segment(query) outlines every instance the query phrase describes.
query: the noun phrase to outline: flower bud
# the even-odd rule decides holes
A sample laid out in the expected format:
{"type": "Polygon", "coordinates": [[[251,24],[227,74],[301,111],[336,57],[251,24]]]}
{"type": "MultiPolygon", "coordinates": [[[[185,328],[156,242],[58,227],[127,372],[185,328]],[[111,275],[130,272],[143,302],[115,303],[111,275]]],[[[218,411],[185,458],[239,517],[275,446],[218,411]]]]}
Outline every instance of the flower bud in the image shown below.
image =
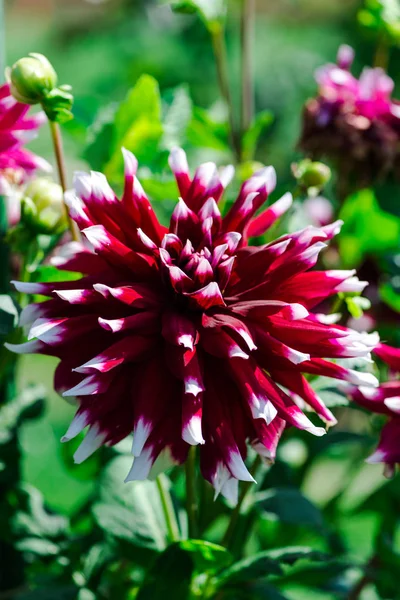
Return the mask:
{"type": "Polygon", "coordinates": [[[323,163],[319,162],[314,162],[309,159],[305,159],[293,166],[293,172],[300,188],[307,191],[313,190],[317,193],[326,186],[331,177],[331,171],[329,167],[323,163]]]}
{"type": "Polygon", "coordinates": [[[52,91],[57,85],[57,76],[55,70],[44,55],[36,53],[30,53],[29,56],[22,58],[15,63],[10,71],[10,75],[11,91],[16,100],[23,103],[30,104],[34,104],[41,103],[48,93],[52,91]]]}
{"type": "Polygon", "coordinates": [[[61,186],[50,180],[45,178],[38,178],[29,184],[26,189],[23,201],[22,216],[22,221],[38,233],[47,234],[53,234],[61,231],[66,227],[65,218],[65,214],[63,202],[63,192],[61,186]]]}

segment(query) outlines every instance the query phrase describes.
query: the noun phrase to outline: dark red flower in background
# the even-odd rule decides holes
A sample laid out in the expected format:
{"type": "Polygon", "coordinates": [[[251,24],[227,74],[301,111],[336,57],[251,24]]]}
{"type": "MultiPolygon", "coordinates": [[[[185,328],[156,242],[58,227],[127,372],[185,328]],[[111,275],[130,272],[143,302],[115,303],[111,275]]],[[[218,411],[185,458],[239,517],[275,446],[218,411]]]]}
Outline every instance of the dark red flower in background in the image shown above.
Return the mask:
{"type": "Polygon", "coordinates": [[[396,378],[400,373],[400,349],[394,348],[384,344],[380,344],[375,348],[374,352],[381,360],[387,364],[393,375],[393,379],[382,384],[374,390],[362,387],[352,392],[352,396],[353,400],[366,409],[374,413],[385,415],[389,418],[386,424],[382,429],[380,441],[377,449],[367,462],[373,463],[385,463],[385,475],[392,476],[394,472],[396,464],[400,463],[400,379],[396,378]]]}
{"type": "Polygon", "coordinates": [[[385,177],[392,172],[400,175],[400,157],[399,153],[400,131],[400,104],[391,97],[395,84],[382,68],[364,68],[358,80],[350,71],[355,51],[348,46],[340,46],[336,64],[329,64],[317,69],[315,76],[318,87],[318,96],[307,101],[303,114],[303,126],[299,146],[306,154],[313,158],[327,158],[333,160],[339,170],[341,183],[346,180],[350,189],[368,186],[371,182],[385,177]]]}
{"type": "Polygon", "coordinates": [[[265,167],[242,185],[238,198],[223,218],[217,204],[234,173],[231,166],[219,171],[213,163],[202,164],[191,178],[184,152],[178,148],[171,153],[170,161],[181,195],[167,228],[160,224],[136,176],[137,162],[133,155],[125,150],[125,186],[122,200],[117,199],[102,173],[76,174],[75,193],[68,193],[69,211],[93,249],[72,242],[54,262],[61,270],[82,272],[84,277],[75,281],[48,283],[14,283],[19,291],[51,297],[47,301],[27,306],[21,316],[21,325],[31,325],[28,343],[8,347],[14,351],[48,354],[61,358],[55,376],[56,389],[65,396],[78,398],[78,412],[62,441],[68,440],[90,427],[74,458],[78,464],[103,444],[114,444],[133,433],[133,464],[127,480],[144,479],[169,457],[175,464],[184,462],[190,445],[200,445],[201,472],[220,493],[236,501],[238,480],[253,480],[245,464],[248,442],[261,455],[273,461],[278,441],[287,424],[321,436],[325,428],[315,426],[299,407],[299,400],[329,425],[336,420],[311,387],[303,374],[324,375],[359,385],[378,385],[374,376],[356,372],[326,359],[368,356],[375,339],[325,322],[323,318],[309,312],[322,301],[340,291],[360,291],[366,286],[349,271],[312,271],[320,252],[341,227],[339,222],[321,228],[309,227],[258,247],[247,245],[249,237],[262,235],[292,204],[290,193],[259,213],[275,185],[275,171],[265,167]]]}

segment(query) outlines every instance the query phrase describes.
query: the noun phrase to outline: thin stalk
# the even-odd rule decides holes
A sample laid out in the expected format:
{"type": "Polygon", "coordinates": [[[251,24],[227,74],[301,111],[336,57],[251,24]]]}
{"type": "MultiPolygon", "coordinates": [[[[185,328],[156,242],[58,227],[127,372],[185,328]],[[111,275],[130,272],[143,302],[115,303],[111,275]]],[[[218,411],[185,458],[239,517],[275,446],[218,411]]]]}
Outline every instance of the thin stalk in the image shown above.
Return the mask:
{"type": "Polygon", "coordinates": [[[194,445],[189,451],[187,460],[185,464],[186,476],[186,504],[188,523],[188,533],[189,539],[197,538],[198,534],[198,512],[196,488],[196,450],[194,445]]]}
{"type": "Polygon", "coordinates": [[[381,35],[378,41],[374,59],[374,67],[379,67],[387,71],[390,57],[389,50],[389,45],[387,39],[385,35],[381,35]]]}
{"type": "Polygon", "coordinates": [[[241,33],[241,50],[242,54],[241,67],[241,97],[242,103],[241,107],[242,111],[241,118],[241,131],[242,135],[247,131],[253,119],[254,109],[254,83],[253,60],[253,45],[254,33],[255,11],[255,0],[242,0],[241,33]]]}
{"type": "Polygon", "coordinates": [[[161,474],[157,477],[156,482],[167,529],[168,535],[170,542],[174,542],[179,541],[180,537],[178,525],[171,497],[168,488],[168,484],[164,475],[161,474]]]}
{"type": "MultiPolygon", "coordinates": [[[[50,128],[53,144],[56,160],[60,183],[64,193],[67,189],[67,179],[64,153],[60,128],[58,123],[53,121],[49,121],[50,128]]],[[[73,241],[80,241],[79,234],[74,223],[71,219],[64,199],[64,206],[65,216],[73,241]]]]}
{"type": "Polygon", "coordinates": [[[234,107],[229,83],[227,53],[225,40],[224,29],[222,26],[215,26],[210,31],[216,65],[218,81],[221,94],[227,106],[228,111],[229,131],[230,141],[234,155],[239,162],[240,159],[240,148],[237,140],[234,115],[234,107]]]}
{"type": "MultiPolygon", "coordinates": [[[[232,512],[229,524],[222,541],[222,545],[226,547],[226,548],[230,548],[234,539],[234,536],[243,503],[246,498],[248,493],[251,488],[253,482],[247,481],[242,484],[242,488],[237,505],[232,512]]],[[[254,476],[259,467],[261,463],[261,459],[259,455],[257,455],[251,467],[250,472],[254,476]]]]}
{"type": "Polygon", "coordinates": [[[366,567],[366,572],[350,591],[347,597],[347,600],[358,600],[366,587],[374,581],[373,573],[374,569],[378,566],[378,560],[376,556],[373,556],[369,561],[366,567]]]}

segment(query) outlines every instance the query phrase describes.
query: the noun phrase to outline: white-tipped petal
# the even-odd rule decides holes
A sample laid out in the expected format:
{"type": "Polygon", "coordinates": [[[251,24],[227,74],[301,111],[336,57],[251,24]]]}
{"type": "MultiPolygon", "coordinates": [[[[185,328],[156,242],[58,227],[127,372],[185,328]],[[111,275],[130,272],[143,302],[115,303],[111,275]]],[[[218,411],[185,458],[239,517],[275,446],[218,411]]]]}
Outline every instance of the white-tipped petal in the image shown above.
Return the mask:
{"type": "Polygon", "coordinates": [[[201,417],[198,415],[193,415],[187,424],[184,428],[182,432],[182,437],[184,441],[191,445],[196,445],[205,443],[202,433],[202,426],[201,417]]]}
{"type": "Polygon", "coordinates": [[[324,428],[315,426],[303,413],[298,413],[292,416],[299,428],[300,428],[318,437],[322,436],[326,434],[326,430],[324,428]]]}
{"type": "Polygon", "coordinates": [[[221,495],[225,497],[228,502],[232,507],[236,506],[238,502],[239,483],[240,482],[236,479],[232,477],[227,480],[224,484],[221,489],[221,495]]]}
{"type": "Polygon", "coordinates": [[[394,412],[399,413],[400,413],[400,396],[396,396],[398,397],[385,398],[384,403],[388,408],[394,412]]]}
{"type": "Polygon", "coordinates": [[[377,449],[371,456],[366,459],[366,462],[370,464],[376,464],[380,463],[385,462],[386,457],[386,453],[381,450],[377,449]]]}
{"type": "Polygon", "coordinates": [[[248,470],[239,452],[237,451],[231,451],[229,455],[228,462],[228,466],[231,472],[234,477],[240,480],[245,481],[255,482],[255,481],[251,474],[248,470]]]}
{"type": "Polygon", "coordinates": [[[91,426],[84,439],[76,451],[74,455],[74,461],[76,464],[80,464],[93,454],[96,450],[102,446],[106,438],[107,437],[105,433],[101,433],[97,425],[91,426]]]}
{"type": "Polygon", "coordinates": [[[138,166],[138,162],[134,154],[125,148],[123,146],[121,149],[123,155],[125,176],[135,176],[138,166]]]}
{"type": "Polygon", "coordinates": [[[132,453],[136,458],[141,454],[144,446],[151,432],[152,428],[151,423],[146,423],[143,419],[139,419],[135,426],[133,433],[132,453]]]}
{"type": "Polygon", "coordinates": [[[64,397],[93,395],[97,393],[99,389],[99,384],[98,380],[96,376],[90,375],[81,381],[80,383],[66,391],[62,394],[64,397]]]}
{"type": "Polygon", "coordinates": [[[143,480],[147,479],[153,464],[152,452],[152,448],[144,448],[140,455],[134,458],[132,466],[125,480],[125,483],[138,480],[143,480]]]}
{"type": "Polygon", "coordinates": [[[235,169],[233,165],[229,165],[222,169],[221,169],[219,174],[221,185],[225,188],[229,185],[233,178],[235,173],[235,169]]]}
{"type": "Polygon", "coordinates": [[[69,426],[67,431],[61,439],[61,442],[67,442],[74,438],[82,432],[88,424],[88,419],[86,413],[77,413],[74,417],[70,425],[69,426]]]}
{"type": "Polygon", "coordinates": [[[40,350],[43,346],[40,340],[34,340],[19,344],[5,343],[4,346],[10,351],[17,354],[25,354],[34,353],[40,350]]]}

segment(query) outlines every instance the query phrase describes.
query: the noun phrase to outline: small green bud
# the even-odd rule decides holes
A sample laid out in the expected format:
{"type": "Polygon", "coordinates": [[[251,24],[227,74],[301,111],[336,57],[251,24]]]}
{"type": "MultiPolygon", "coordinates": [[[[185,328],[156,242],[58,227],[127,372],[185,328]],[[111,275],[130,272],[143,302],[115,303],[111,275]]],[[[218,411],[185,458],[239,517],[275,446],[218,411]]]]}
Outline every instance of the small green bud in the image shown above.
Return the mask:
{"type": "Polygon", "coordinates": [[[57,75],[51,64],[43,54],[31,53],[26,57],[22,58],[13,65],[10,71],[10,75],[11,91],[16,100],[28,104],[35,104],[43,102],[44,98],[57,86],[57,75]]]}
{"type": "Polygon", "coordinates": [[[323,163],[319,162],[314,162],[309,159],[305,159],[292,167],[293,173],[300,188],[308,192],[312,189],[316,194],[323,189],[330,180],[331,176],[331,171],[329,167],[323,163]]]}
{"type": "Polygon", "coordinates": [[[38,178],[27,186],[22,205],[22,222],[32,229],[38,234],[55,234],[61,232],[66,226],[65,210],[63,203],[63,192],[61,186],[50,180],[45,178],[38,178]]]}

